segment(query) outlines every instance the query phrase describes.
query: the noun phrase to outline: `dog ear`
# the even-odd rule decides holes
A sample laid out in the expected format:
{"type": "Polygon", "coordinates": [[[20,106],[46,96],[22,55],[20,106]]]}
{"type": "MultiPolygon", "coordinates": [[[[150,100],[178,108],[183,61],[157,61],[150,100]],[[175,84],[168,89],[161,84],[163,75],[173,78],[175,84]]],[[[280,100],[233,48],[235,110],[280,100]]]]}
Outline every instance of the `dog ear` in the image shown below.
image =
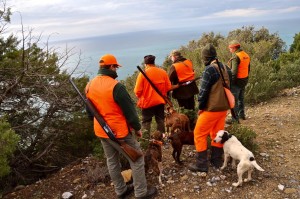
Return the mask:
{"type": "Polygon", "coordinates": [[[223,131],[223,133],[221,143],[224,144],[229,138],[229,133],[227,131],[223,131]]]}

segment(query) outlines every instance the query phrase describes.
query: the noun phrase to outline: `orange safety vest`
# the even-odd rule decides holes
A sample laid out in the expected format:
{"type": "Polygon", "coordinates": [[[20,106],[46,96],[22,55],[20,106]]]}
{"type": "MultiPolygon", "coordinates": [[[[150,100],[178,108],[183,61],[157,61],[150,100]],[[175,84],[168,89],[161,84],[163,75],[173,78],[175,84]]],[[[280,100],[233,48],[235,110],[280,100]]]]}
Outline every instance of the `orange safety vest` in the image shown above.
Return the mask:
{"type": "MultiPolygon", "coordinates": [[[[148,81],[141,72],[137,77],[136,84],[134,90],[134,92],[138,99],[137,106],[141,108],[148,108],[161,104],[166,104],[165,100],[154,90],[148,81]]],[[[151,67],[147,67],[145,71],[146,74],[159,91],[163,94],[161,95],[167,96],[167,91],[171,89],[171,83],[167,74],[163,69],[153,66],[151,67]]]]}
{"type": "Polygon", "coordinates": [[[248,77],[249,69],[250,60],[250,56],[245,52],[243,51],[239,51],[241,52],[237,52],[236,54],[239,58],[240,59],[240,63],[238,67],[237,78],[244,78],[248,77]]]}
{"type": "Polygon", "coordinates": [[[193,65],[191,61],[190,60],[186,60],[182,62],[174,63],[173,65],[177,74],[179,81],[180,82],[184,82],[192,80],[196,79],[195,78],[195,73],[193,69],[193,65]]]}
{"type": "MultiPolygon", "coordinates": [[[[125,117],[121,109],[118,104],[114,101],[113,94],[113,90],[118,81],[108,76],[98,76],[91,80],[85,88],[86,96],[93,104],[99,113],[103,118],[108,125],[112,130],[116,137],[117,138],[122,138],[127,136],[129,132],[125,117]]],[[[109,138],[105,132],[101,126],[94,117],[94,129],[96,136],[103,138],[109,138]]]]}

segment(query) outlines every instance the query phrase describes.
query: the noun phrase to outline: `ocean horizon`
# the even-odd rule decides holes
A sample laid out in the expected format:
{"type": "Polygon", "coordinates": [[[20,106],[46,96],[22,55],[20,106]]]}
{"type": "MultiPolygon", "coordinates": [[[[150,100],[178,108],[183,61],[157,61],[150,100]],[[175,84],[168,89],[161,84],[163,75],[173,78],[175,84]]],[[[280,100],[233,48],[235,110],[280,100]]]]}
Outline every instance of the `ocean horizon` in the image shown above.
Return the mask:
{"type": "MultiPolygon", "coordinates": [[[[74,75],[84,73],[91,78],[97,75],[99,58],[103,55],[108,53],[115,55],[118,61],[123,66],[118,69],[118,80],[124,80],[129,76],[130,76],[137,70],[136,66],[142,64],[144,55],[152,54],[156,56],[156,65],[161,65],[165,59],[173,49],[178,49],[182,46],[186,46],[190,41],[200,39],[203,33],[213,32],[216,34],[220,33],[222,35],[226,37],[230,31],[247,26],[254,26],[256,30],[264,27],[268,29],[270,34],[277,33],[286,44],[288,50],[296,33],[300,32],[299,19],[287,19],[283,20],[253,22],[233,23],[222,23],[218,24],[201,26],[201,24],[197,27],[171,29],[153,30],[134,32],[91,37],[68,40],[50,42],[50,45],[56,48],[63,49],[67,46],[74,49],[72,51],[76,53],[81,53],[81,62],[74,75]]],[[[72,57],[66,66],[70,71],[75,67],[71,65],[77,63],[78,58],[72,57]]]]}

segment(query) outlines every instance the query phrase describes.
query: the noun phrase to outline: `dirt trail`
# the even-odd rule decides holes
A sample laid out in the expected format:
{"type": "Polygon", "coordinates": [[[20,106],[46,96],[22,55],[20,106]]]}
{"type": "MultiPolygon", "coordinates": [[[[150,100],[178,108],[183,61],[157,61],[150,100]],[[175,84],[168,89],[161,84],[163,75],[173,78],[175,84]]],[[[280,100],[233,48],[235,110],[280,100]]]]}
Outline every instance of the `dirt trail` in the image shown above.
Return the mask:
{"type": "MultiPolygon", "coordinates": [[[[241,187],[235,188],[230,184],[237,180],[236,170],[229,168],[222,172],[211,168],[207,176],[202,177],[195,173],[190,172],[185,166],[179,166],[175,164],[171,154],[172,148],[163,149],[163,179],[164,187],[159,187],[159,195],[155,198],[162,199],[171,198],[183,199],[206,198],[216,199],[225,198],[247,198],[256,199],[265,198],[269,199],[296,198],[300,198],[300,91],[300,87],[286,90],[277,97],[265,103],[262,103],[252,107],[247,107],[247,113],[248,119],[240,123],[251,128],[257,133],[257,142],[259,147],[259,151],[256,155],[257,161],[266,172],[253,171],[253,181],[246,183],[241,187]]],[[[39,199],[43,198],[48,199],[61,198],[62,194],[68,191],[73,194],[73,198],[78,199],[87,198],[108,199],[116,197],[111,183],[98,183],[92,184],[91,182],[97,173],[97,171],[87,168],[95,168],[99,162],[92,158],[86,158],[70,165],[51,177],[25,187],[18,187],[19,190],[13,192],[2,198],[33,199],[39,199]]],[[[185,165],[193,161],[193,146],[184,146],[181,157],[185,165]]],[[[156,178],[149,177],[149,184],[158,185],[158,182],[156,178]]]]}

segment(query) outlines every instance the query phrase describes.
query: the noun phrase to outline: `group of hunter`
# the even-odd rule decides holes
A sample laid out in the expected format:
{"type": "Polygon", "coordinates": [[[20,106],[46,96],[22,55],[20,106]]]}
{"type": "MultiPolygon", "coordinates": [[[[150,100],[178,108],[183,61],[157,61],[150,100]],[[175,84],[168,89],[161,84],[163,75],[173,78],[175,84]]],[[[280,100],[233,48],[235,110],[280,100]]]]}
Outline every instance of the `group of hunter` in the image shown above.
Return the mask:
{"type": "MultiPolygon", "coordinates": [[[[184,58],[180,52],[176,50],[171,51],[169,58],[172,60],[172,65],[168,72],[155,65],[155,55],[146,55],[144,58],[144,74],[139,72],[134,89],[134,92],[138,100],[137,105],[141,110],[142,116],[142,121],[140,122],[135,105],[124,85],[117,81],[117,69],[121,67],[114,55],[108,54],[103,55],[99,61],[99,74],[89,82],[85,89],[86,98],[91,101],[97,111],[103,118],[112,131],[115,138],[125,141],[126,144],[141,152],[140,140],[150,138],[151,122],[154,116],[157,128],[156,130],[164,134],[165,130],[164,118],[166,101],[161,95],[170,96],[177,100],[179,107],[186,109],[195,111],[195,95],[198,95],[198,115],[194,131],[194,140],[196,152],[195,162],[188,165],[189,170],[200,172],[208,172],[208,162],[210,161],[211,165],[218,168],[222,165],[223,146],[219,143],[211,143],[211,152],[210,159],[208,161],[207,136],[210,136],[212,141],[215,137],[217,132],[225,128],[225,122],[232,123],[246,118],[244,107],[244,94],[250,69],[250,58],[248,54],[242,50],[239,42],[235,40],[229,43],[229,50],[232,54],[228,67],[217,60],[217,53],[215,48],[212,44],[207,44],[202,51],[202,59],[205,66],[199,87],[197,85],[193,64],[191,60],[184,58]],[[220,72],[222,72],[225,81],[235,98],[235,105],[234,110],[236,117],[226,121],[227,111],[230,109],[224,94],[219,96],[220,92],[224,92],[220,72]],[[153,84],[159,90],[160,94],[153,88],[153,84]],[[145,75],[151,80],[152,86],[145,76],[145,75]],[[186,82],[192,82],[188,84],[183,84],[186,82]]],[[[135,198],[153,198],[158,192],[155,186],[147,186],[143,156],[133,160],[124,151],[122,146],[110,139],[102,125],[94,118],[94,131],[96,136],[100,139],[106,158],[108,170],[116,192],[117,198],[125,198],[134,191],[135,198]],[[132,170],[133,184],[126,184],[121,174],[120,157],[122,153],[128,160],[132,170]]]]}

